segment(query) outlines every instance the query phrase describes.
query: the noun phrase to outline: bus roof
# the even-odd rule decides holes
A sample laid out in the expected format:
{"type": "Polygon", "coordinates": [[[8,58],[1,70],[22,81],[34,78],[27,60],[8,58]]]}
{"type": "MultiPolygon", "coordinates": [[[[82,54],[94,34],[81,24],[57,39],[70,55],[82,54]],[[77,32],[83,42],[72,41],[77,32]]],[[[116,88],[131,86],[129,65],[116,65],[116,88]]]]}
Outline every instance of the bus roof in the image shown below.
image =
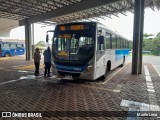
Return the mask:
{"type": "Polygon", "coordinates": [[[0,38],[0,42],[14,42],[21,43],[25,43],[25,40],[14,39],[10,38],[0,38]]]}

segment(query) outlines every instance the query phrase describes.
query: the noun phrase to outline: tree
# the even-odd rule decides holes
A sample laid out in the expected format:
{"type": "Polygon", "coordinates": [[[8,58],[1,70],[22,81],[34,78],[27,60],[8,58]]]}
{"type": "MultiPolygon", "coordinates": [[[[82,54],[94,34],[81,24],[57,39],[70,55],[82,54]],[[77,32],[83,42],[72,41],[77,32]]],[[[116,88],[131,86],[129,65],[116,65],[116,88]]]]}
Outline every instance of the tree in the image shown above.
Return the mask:
{"type": "Polygon", "coordinates": [[[39,41],[35,46],[45,47],[45,42],[43,41],[39,41]]]}
{"type": "Polygon", "coordinates": [[[160,38],[160,31],[156,36],[156,38],[160,38]]]}
{"type": "Polygon", "coordinates": [[[144,38],[148,38],[154,36],[154,34],[150,34],[144,33],[143,36],[144,38]]]}
{"type": "Polygon", "coordinates": [[[36,49],[38,47],[39,48],[41,52],[45,49],[45,45],[46,46],[44,41],[40,41],[35,45],[36,49]]]}
{"type": "Polygon", "coordinates": [[[153,48],[155,49],[152,49],[153,54],[156,55],[160,55],[160,38],[154,38],[152,44],[153,42],[153,48]]]}
{"type": "MultiPolygon", "coordinates": [[[[155,38],[151,38],[153,39],[148,38],[144,38],[143,43],[143,50],[146,51],[151,51],[152,54],[156,55],[160,55],[160,37],[159,38],[157,37],[155,38]]],[[[148,34],[146,34],[143,36],[148,36],[148,34]]],[[[160,33],[158,34],[160,35],[160,33]]]]}

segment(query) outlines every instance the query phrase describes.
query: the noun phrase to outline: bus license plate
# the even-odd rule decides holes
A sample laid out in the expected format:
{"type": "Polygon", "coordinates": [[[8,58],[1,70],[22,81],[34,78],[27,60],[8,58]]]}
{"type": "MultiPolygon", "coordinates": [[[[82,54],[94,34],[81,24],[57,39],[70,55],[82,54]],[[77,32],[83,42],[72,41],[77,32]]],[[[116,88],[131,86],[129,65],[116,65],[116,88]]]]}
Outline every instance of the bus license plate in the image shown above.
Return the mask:
{"type": "Polygon", "coordinates": [[[70,79],[72,79],[72,76],[70,75],[65,75],[65,78],[70,79]]]}

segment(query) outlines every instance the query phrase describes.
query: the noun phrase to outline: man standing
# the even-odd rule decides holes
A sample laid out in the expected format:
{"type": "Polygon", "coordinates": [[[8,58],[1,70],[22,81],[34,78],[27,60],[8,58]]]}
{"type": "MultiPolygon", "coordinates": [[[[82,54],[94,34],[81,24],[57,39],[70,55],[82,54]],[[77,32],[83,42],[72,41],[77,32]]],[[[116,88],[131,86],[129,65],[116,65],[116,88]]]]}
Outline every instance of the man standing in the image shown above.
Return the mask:
{"type": "Polygon", "coordinates": [[[44,59],[45,69],[44,76],[48,75],[48,77],[50,77],[50,73],[51,63],[51,51],[49,46],[47,49],[47,50],[44,51],[43,56],[44,54],[44,59]]]}
{"type": "Polygon", "coordinates": [[[37,48],[35,49],[34,58],[35,70],[35,74],[33,75],[38,76],[39,74],[39,69],[41,57],[40,53],[39,48],[37,48]]]}

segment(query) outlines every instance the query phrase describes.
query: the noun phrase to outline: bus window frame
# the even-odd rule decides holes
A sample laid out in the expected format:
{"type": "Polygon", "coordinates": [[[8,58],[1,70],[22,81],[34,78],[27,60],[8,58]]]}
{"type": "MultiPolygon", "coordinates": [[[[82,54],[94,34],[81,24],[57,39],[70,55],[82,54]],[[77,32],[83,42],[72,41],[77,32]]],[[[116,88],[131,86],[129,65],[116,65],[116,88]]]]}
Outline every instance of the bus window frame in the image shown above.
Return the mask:
{"type": "Polygon", "coordinates": [[[106,46],[105,46],[105,39],[107,38],[105,37],[105,29],[102,28],[101,27],[97,27],[97,51],[105,51],[106,50],[106,46]],[[99,43],[100,41],[99,41],[99,36],[102,39],[103,38],[103,44],[102,44],[99,46],[99,43]],[[102,46],[103,45],[103,46],[102,46]],[[103,49],[102,49],[103,48],[103,49]]]}
{"type": "Polygon", "coordinates": [[[111,33],[107,32],[106,31],[105,40],[105,50],[108,49],[111,49],[111,33]],[[109,40],[108,48],[107,48],[107,44],[106,43],[108,38],[110,39],[109,40]],[[109,37],[107,38],[108,35],[109,37]]]}
{"type": "Polygon", "coordinates": [[[117,49],[117,45],[116,47],[117,41],[117,36],[114,34],[112,34],[112,49],[113,49],[117,49]],[[113,42],[114,42],[114,48],[113,47],[113,42]],[[114,37],[113,38],[113,36],[114,36],[114,37]],[[113,41],[113,40],[114,40],[114,41],[113,41]]]}

